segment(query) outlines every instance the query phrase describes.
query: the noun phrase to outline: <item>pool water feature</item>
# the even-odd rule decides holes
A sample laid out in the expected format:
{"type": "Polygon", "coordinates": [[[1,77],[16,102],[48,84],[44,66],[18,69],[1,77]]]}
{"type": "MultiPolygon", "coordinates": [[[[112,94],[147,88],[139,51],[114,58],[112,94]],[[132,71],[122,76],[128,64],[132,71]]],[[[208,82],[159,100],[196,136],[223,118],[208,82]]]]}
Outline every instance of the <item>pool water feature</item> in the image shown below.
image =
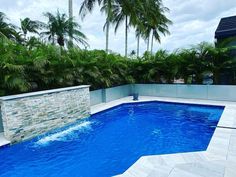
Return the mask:
{"type": "Polygon", "coordinates": [[[207,106],[162,102],[147,102],[141,103],[124,104],[96,114],[77,123],[46,135],[38,137],[32,140],[21,143],[0,149],[0,177],[32,177],[36,176],[59,177],[75,176],[82,177],[107,177],[120,174],[126,170],[142,156],[175,153],[201,151],[206,150],[212,136],[223,111],[225,107],[215,106],[207,106]]]}

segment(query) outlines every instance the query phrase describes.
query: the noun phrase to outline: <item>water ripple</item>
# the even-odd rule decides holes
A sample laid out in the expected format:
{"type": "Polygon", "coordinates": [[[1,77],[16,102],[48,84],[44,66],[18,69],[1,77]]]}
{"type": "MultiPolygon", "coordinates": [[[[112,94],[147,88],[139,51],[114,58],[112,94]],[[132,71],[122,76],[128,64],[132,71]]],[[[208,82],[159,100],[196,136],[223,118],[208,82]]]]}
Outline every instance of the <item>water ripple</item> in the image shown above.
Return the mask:
{"type": "Polygon", "coordinates": [[[79,124],[72,126],[65,130],[49,135],[46,136],[41,138],[37,141],[35,143],[36,147],[38,144],[38,146],[47,145],[51,142],[56,141],[61,141],[65,140],[65,137],[69,135],[75,131],[87,129],[91,129],[91,126],[92,122],[90,121],[87,121],[83,122],[79,124]]]}

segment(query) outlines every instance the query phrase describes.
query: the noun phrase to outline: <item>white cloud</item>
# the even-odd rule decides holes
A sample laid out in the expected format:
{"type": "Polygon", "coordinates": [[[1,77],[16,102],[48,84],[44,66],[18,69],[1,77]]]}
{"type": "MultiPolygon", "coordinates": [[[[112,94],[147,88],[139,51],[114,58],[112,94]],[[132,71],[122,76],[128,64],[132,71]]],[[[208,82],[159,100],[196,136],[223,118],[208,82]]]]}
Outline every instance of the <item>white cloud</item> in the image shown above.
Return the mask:
{"type": "MultiPolygon", "coordinates": [[[[214,33],[220,19],[225,16],[235,15],[236,7],[235,0],[192,0],[163,0],[165,5],[171,10],[168,16],[174,23],[170,28],[171,36],[162,37],[162,44],[155,43],[155,50],[162,48],[162,49],[173,50],[176,48],[184,47],[204,41],[213,42],[214,40],[214,33]]],[[[12,23],[19,25],[19,19],[22,18],[29,17],[35,20],[45,20],[42,14],[47,11],[54,12],[58,9],[62,12],[67,13],[68,5],[68,0],[16,0],[12,1],[6,0],[0,0],[0,11],[4,12],[8,16],[12,23]]],[[[105,20],[105,16],[101,14],[97,6],[92,14],[88,14],[82,22],[78,14],[82,0],[74,0],[74,16],[76,16],[76,20],[81,24],[83,32],[87,35],[91,49],[104,49],[105,45],[105,35],[103,31],[103,27],[105,20]]],[[[114,29],[111,29],[110,34],[110,50],[124,54],[124,43],[125,39],[124,34],[124,28],[121,27],[115,36],[114,29]]],[[[129,52],[136,49],[136,42],[134,29],[130,29],[129,34],[129,52]]],[[[146,50],[146,45],[144,41],[141,41],[140,47],[142,52],[146,50]]]]}

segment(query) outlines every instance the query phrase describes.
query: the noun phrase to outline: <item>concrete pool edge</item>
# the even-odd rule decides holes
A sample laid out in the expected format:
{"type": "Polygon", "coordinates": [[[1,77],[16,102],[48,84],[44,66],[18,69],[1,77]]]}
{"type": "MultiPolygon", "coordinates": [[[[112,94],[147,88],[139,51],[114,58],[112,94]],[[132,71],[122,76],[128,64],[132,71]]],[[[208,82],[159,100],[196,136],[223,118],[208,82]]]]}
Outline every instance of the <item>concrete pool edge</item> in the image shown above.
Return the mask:
{"type": "MultiPolygon", "coordinates": [[[[236,129],[221,128],[224,127],[236,127],[236,102],[206,100],[173,98],[141,96],[139,101],[134,102],[157,101],[161,101],[203,105],[224,106],[225,108],[219,121],[218,126],[215,131],[210,142],[208,147],[206,151],[197,152],[179,153],[175,154],[163,155],[143,156],[137,161],[128,169],[122,174],[117,176],[131,177],[148,176],[174,177],[185,176],[193,177],[210,176],[236,176],[236,172],[234,170],[236,167],[236,129]]],[[[131,97],[126,97],[121,99],[110,102],[97,105],[91,107],[91,115],[125,103],[134,103],[131,97]]]]}

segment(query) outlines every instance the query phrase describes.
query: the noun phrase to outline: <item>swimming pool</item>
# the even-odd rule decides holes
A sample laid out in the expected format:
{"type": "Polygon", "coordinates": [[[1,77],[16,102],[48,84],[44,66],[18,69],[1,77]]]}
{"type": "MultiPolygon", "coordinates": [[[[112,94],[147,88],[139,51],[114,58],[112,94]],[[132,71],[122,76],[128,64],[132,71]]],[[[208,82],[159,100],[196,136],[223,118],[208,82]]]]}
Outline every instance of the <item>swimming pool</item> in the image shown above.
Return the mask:
{"type": "Polygon", "coordinates": [[[217,106],[206,106],[160,102],[148,102],[142,103],[124,104],[96,114],[77,123],[54,132],[34,139],[33,140],[0,149],[0,177],[29,177],[40,176],[64,177],[68,176],[89,177],[106,177],[121,174],[143,155],[151,155],[199,151],[206,150],[224,108],[217,106]]]}

